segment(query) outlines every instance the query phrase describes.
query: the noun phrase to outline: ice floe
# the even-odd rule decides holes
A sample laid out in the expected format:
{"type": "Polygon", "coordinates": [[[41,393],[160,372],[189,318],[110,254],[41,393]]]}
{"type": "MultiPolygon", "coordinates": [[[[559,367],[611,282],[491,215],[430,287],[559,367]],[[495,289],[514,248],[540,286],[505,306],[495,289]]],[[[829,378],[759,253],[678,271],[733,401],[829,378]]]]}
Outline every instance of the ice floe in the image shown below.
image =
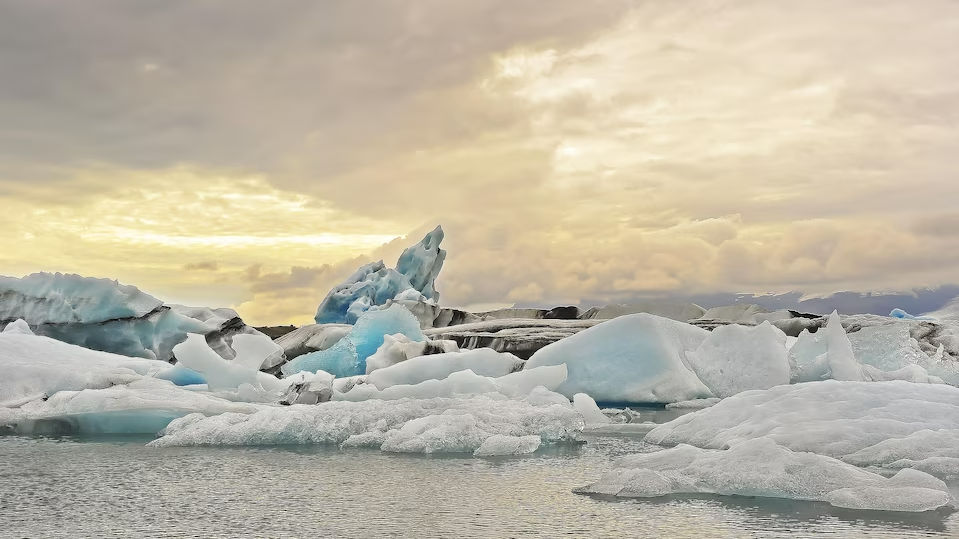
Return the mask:
{"type": "Polygon", "coordinates": [[[672,494],[712,494],[768,497],[827,502],[837,507],[861,510],[920,512],[934,510],[955,503],[943,481],[916,470],[903,470],[890,479],[829,457],[807,452],[795,452],[778,445],[769,438],[761,437],[745,441],[724,451],[706,450],[687,445],[682,445],[659,452],[637,454],[620,458],[613,464],[613,469],[597,481],[577,491],[584,493],[612,495],[623,497],[656,497],[672,494]]]}

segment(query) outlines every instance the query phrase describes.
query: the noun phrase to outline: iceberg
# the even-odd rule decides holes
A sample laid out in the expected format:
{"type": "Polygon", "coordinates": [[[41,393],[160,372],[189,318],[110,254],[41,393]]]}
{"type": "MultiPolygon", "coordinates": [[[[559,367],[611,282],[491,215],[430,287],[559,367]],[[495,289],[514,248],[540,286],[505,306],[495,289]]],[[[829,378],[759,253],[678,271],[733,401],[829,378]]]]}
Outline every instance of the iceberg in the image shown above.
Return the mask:
{"type": "Polygon", "coordinates": [[[383,261],[374,262],[361,267],[342,283],[332,289],[317,308],[315,318],[316,324],[339,323],[354,324],[364,312],[378,308],[394,300],[413,303],[422,302],[435,304],[439,299],[439,294],[435,289],[435,280],[442,268],[447,252],[438,247],[444,238],[442,227],[438,226],[417,244],[407,249],[400,255],[395,269],[387,268],[383,261]]]}
{"type": "Polygon", "coordinates": [[[756,327],[736,325],[721,326],[712,331],[695,352],[687,352],[687,359],[692,370],[716,397],[725,398],[750,389],[767,389],[776,385],[788,384],[790,380],[790,370],[786,347],[786,335],[767,321],[756,327]]]}
{"type": "Polygon", "coordinates": [[[213,415],[229,412],[251,413],[258,409],[257,405],[229,401],[207,394],[183,389],[163,380],[143,378],[123,384],[101,389],[86,389],[78,391],[60,391],[46,399],[35,399],[13,410],[0,411],[0,423],[20,434],[156,434],[174,419],[193,413],[213,415]]]}
{"type": "MultiPolygon", "coordinates": [[[[257,361],[249,361],[245,364],[237,361],[226,361],[212,350],[201,335],[189,334],[187,340],[177,345],[174,350],[180,365],[198,373],[205,379],[210,391],[229,391],[238,390],[244,385],[249,385],[258,394],[263,395],[263,400],[272,401],[288,388],[291,382],[279,379],[256,369],[257,361]]],[[[248,348],[244,353],[251,353],[248,348]]]]}
{"type": "MultiPolygon", "coordinates": [[[[946,385],[919,384],[902,381],[876,382],[850,382],[827,380],[745,392],[725,399],[709,408],[685,415],[658,427],[647,434],[646,442],[661,445],[686,444],[708,449],[727,449],[749,440],[766,436],[778,444],[794,451],[811,452],[839,459],[853,458],[856,464],[882,466],[889,461],[882,451],[865,450],[882,443],[890,444],[924,430],[940,431],[940,444],[959,434],[959,388],[946,385]]],[[[909,442],[898,443],[896,458],[920,462],[931,456],[939,456],[935,448],[909,442]]],[[[947,447],[959,442],[953,439],[947,447]]]]}
{"type": "Polygon", "coordinates": [[[415,357],[389,367],[375,370],[367,376],[366,382],[381,390],[394,385],[410,385],[433,379],[441,380],[456,372],[468,369],[481,376],[492,377],[503,376],[521,370],[525,362],[510,354],[496,352],[490,349],[478,349],[466,351],[445,353],[415,357]]]}
{"type": "MultiPolygon", "coordinates": [[[[570,403],[533,404],[524,400],[512,400],[500,395],[478,395],[464,398],[402,399],[389,401],[369,400],[360,402],[334,401],[318,406],[300,405],[261,408],[252,413],[225,413],[210,417],[195,413],[174,420],[161,432],[162,436],[147,445],[154,447],[212,445],[334,444],[344,447],[369,447],[391,452],[432,453],[474,453],[495,436],[526,437],[537,436],[541,444],[573,442],[583,427],[583,420],[570,403]]],[[[488,444],[484,452],[502,454],[505,440],[498,438],[488,444]]],[[[522,444],[508,444],[515,448],[522,444]]]]}
{"type": "Polygon", "coordinates": [[[909,512],[923,512],[954,505],[955,501],[943,481],[922,472],[905,469],[889,479],[832,458],[807,452],[795,452],[778,445],[769,438],[759,437],[736,445],[725,451],[704,450],[686,444],[662,451],[625,456],[616,461],[612,470],[595,483],[576,490],[581,493],[601,494],[625,497],[657,497],[673,494],[710,494],[767,497],[826,502],[837,507],[861,510],[909,512]]]}
{"type": "Polygon", "coordinates": [[[579,393],[573,396],[573,406],[582,416],[587,427],[592,427],[606,425],[612,423],[612,419],[606,416],[596,403],[590,396],[583,393],[579,393]]]}
{"type": "Polygon", "coordinates": [[[282,366],[281,371],[287,375],[301,371],[316,372],[321,370],[339,377],[347,377],[365,374],[367,370],[367,358],[371,356],[384,344],[386,336],[400,334],[418,342],[426,339],[415,317],[403,305],[396,303],[383,310],[374,310],[363,313],[346,336],[340,339],[330,348],[300,356],[282,366]]]}
{"type": "Polygon", "coordinates": [[[415,357],[437,354],[442,354],[460,351],[455,341],[447,340],[436,340],[428,339],[420,341],[415,341],[402,334],[394,335],[385,335],[383,345],[371,356],[367,358],[366,374],[369,374],[376,370],[386,368],[403,362],[415,357]]]}
{"type": "Polygon", "coordinates": [[[353,326],[348,324],[311,324],[299,328],[280,337],[275,340],[276,344],[282,348],[287,359],[292,360],[305,354],[328,349],[349,333],[353,326]]]}
{"type": "Polygon", "coordinates": [[[477,374],[468,369],[451,373],[442,379],[428,379],[416,383],[391,385],[381,390],[369,383],[356,383],[349,387],[347,391],[334,391],[333,400],[363,401],[372,399],[385,400],[395,400],[405,398],[427,399],[431,398],[489,394],[497,393],[512,398],[522,398],[530,395],[535,388],[540,387],[553,391],[566,380],[566,369],[564,365],[558,365],[526,370],[494,378],[477,374]]]}
{"type": "Polygon", "coordinates": [[[93,350],[55,340],[47,337],[24,334],[18,331],[4,331],[0,337],[0,406],[8,406],[35,399],[49,397],[61,391],[105,388],[115,385],[121,385],[170,369],[170,364],[161,361],[137,358],[93,350]]]}
{"type": "Polygon", "coordinates": [[[234,310],[198,308],[167,304],[135,287],[107,279],[90,278],[72,274],[35,273],[22,278],[0,277],[0,326],[5,326],[22,319],[33,333],[90,349],[149,359],[172,360],[172,347],[186,339],[186,333],[204,334],[210,346],[226,359],[233,359],[235,354],[231,347],[232,337],[237,334],[262,334],[243,323],[234,310]]]}
{"type": "Polygon", "coordinates": [[[665,403],[713,397],[712,393],[687,366],[686,352],[697,349],[706,339],[710,332],[688,324],[643,313],[623,316],[604,322],[540,349],[528,360],[525,369],[550,365],[567,364],[568,380],[559,388],[559,392],[571,399],[576,393],[585,393],[600,402],[665,403]]]}

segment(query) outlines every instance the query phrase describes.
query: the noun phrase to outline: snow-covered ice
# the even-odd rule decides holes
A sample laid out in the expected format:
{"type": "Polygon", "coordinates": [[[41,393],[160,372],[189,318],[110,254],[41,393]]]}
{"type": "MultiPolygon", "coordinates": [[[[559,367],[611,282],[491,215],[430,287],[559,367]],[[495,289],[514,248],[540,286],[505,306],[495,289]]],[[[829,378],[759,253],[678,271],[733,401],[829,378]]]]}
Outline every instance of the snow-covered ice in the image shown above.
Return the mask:
{"type": "Polygon", "coordinates": [[[614,463],[613,469],[596,482],[577,490],[583,493],[613,495],[623,497],[656,497],[672,494],[712,494],[769,497],[826,502],[838,507],[863,510],[923,512],[954,504],[953,498],[942,481],[922,472],[904,469],[890,479],[832,458],[807,452],[795,452],[778,445],[769,438],[760,437],[745,441],[725,451],[705,450],[684,444],[661,452],[635,454],[621,458],[614,463]]]}

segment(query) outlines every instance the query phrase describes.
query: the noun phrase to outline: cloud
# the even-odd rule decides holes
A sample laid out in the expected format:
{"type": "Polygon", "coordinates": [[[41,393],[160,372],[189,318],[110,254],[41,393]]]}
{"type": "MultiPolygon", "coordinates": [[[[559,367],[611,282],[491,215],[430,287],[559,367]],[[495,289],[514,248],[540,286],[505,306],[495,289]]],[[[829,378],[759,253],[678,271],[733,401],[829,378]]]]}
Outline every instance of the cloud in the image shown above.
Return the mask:
{"type": "Polygon", "coordinates": [[[390,265],[402,249],[440,222],[447,231],[448,260],[438,285],[444,304],[455,306],[518,302],[550,304],[723,291],[810,291],[920,286],[955,281],[959,248],[954,203],[959,195],[953,164],[959,149],[959,54],[959,5],[945,0],[929,0],[921,9],[891,0],[798,1],[551,2],[548,10],[535,0],[462,2],[382,0],[371,17],[369,3],[288,1],[280,7],[254,2],[141,4],[85,3],[82,9],[38,2],[0,8],[0,33],[8,44],[0,65],[11,81],[0,89],[0,199],[10,210],[0,217],[4,274],[56,269],[115,277],[187,302],[222,301],[258,323],[308,320],[328,289],[363,263],[382,258],[390,265]]]}
{"type": "Polygon", "coordinates": [[[217,271],[220,267],[219,262],[215,261],[205,261],[185,264],[183,267],[183,271],[217,271]]]}

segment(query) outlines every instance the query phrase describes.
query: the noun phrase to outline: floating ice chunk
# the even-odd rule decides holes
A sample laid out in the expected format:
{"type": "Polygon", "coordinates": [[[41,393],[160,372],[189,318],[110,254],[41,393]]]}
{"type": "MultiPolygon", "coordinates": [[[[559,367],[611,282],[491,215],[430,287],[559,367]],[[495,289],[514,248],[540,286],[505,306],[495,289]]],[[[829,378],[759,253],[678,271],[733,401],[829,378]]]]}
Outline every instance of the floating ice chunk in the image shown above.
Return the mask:
{"type": "Polygon", "coordinates": [[[847,335],[850,341],[855,356],[862,365],[869,365],[883,371],[893,371],[925,361],[928,357],[921,349],[918,342],[911,336],[909,324],[904,322],[897,322],[889,324],[862,328],[858,331],[847,335]]]}
{"type": "Polygon", "coordinates": [[[389,335],[402,334],[414,341],[423,341],[427,338],[423,334],[416,319],[406,308],[399,304],[394,304],[385,309],[367,312],[362,315],[347,335],[338,341],[328,349],[300,356],[281,367],[281,371],[287,375],[302,371],[314,372],[322,370],[338,377],[345,377],[366,374],[366,359],[372,355],[384,344],[385,336],[389,335]]]}
{"type": "Polygon", "coordinates": [[[528,402],[488,396],[475,396],[466,398],[404,399],[393,401],[331,402],[318,406],[295,405],[286,407],[263,407],[250,414],[227,413],[211,417],[194,414],[173,421],[150,446],[313,444],[340,444],[344,447],[376,447],[386,451],[433,453],[446,452],[474,453],[491,437],[497,435],[517,437],[538,436],[543,443],[572,442],[584,426],[581,417],[569,404],[534,405],[528,402]]]}
{"type": "Polygon", "coordinates": [[[125,384],[102,389],[87,389],[80,391],[60,391],[46,400],[35,400],[25,404],[20,409],[21,415],[13,426],[16,432],[24,434],[155,434],[166,426],[171,420],[191,413],[216,414],[227,412],[251,413],[257,409],[256,405],[232,402],[202,393],[186,390],[175,386],[166,381],[145,378],[125,384]]]}
{"type": "Polygon", "coordinates": [[[283,349],[267,336],[262,334],[238,334],[233,336],[232,345],[236,355],[232,361],[251,370],[267,369],[278,365],[284,361],[283,349]]]}
{"type": "Polygon", "coordinates": [[[540,446],[542,441],[539,435],[517,436],[513,436],[496,434],[486,439],[472,454],[477,457],[483,457],[513,455],[521,455],[535,452],[540,446]]]}
{"type": "MultiPolygon", "coordinates": [[[[651,431],[646,438],[647,442],[663,445],[689,444],[705,448],[724,449],[754,438],[767,436],[780,445],[796,451],[809,451],[837,458],[857,454],[856,464],[881,466],[888,460],[879,453],[859,452],[882,442],[905,438],[922,430],[959,430],[959,388],[945,385],[916,384],[902,381],[882,382],[844,382],[828,380],[742,393],[725,399],[712,407],[682,416],[651,431]]],[[[896,456],[917,461],[939,454],[935,448],[909,442],[896,445],[902,452],[896,456]]]]}
{"type": "Polygon", "coordinates": [[[405,250],[400,257],[395,270],[388,268],[380,261],[363,266],[342,283],[333,288],[319,306],[315,317],[316,323],[355,323],[363,313],[384,305],[390,301],[437,302],[440,296],[435,290],[435,279],[442,267],[446,254],[439,246],[444,237],[442,228],[438,226],[416,245],[405,250]]]}
{"type": "Polygon", "coordinates": [[[802,452],[794,452],[780,446],[768,438],[762,437],[740,443],[725,451],[709,451],[685,445],[659,452],[631,455],[615,461],[613,470],[591,485],[581,488],[578,492],[614,495],[624,497],[656,497],[672,494],[695,493],[769,497],[811,501],[824,501],[839,507],[867,510],[921,512],[951,505],[954,501],[944,483],[924,473],[910,470],[903,475],[889,479],[826,456],[802,452]]]}
{"type": "Polygon", "coordinates": [[[959,430],[949,429],[934,430],[924,429],[912,433],[905,437],[888,439],[842,457],[842,461],[861,466],[878,466],[895,469],[904,468],[934,469],[944,463],[959,464],[959,430]],[[943,459],[950,459],[955,462],[943,461],[943,459]]]}
{"type": "Polygon", "coordinates": [[[30,335],[35,335],[28,325],[24,319],[18,319],[6,325],[1,333],[15,334],[30,335]]]}
{"type": "MultiPolygon", "coordinates": [[[[538,386],[533,388],[523,400],[528,403],[535,406],[540,406],[556,404],[562,405],[567,407],[571,405],[570,400],[564,396],[548,389],[544,386],[538,386]]],[[[559,366],[551,366],[549,367],[541,367],[538,369],[553,369],[559,366]]]]}
{"type": "Polygon", "coordinates": [[[602,402],[673,402],[714,396],[686,365],[686,352],[697,349],[710,333],[691,325],[647,314],[637,314],[624,316],[604,322],[540,349],[527,363],[526,368],[566,363],[568,370],[568,380],[558,391],[568,397],[580,392],[585,393],[602,402]]]}
{"type": "Polygon", "coordinates": [[[830,372],[830,378],[842,381],[861,381],[865,379],[862,370],[857,362],[850,342],[843,327],[838,313],[834,311],[830,316],[825,330],[826,334],[826,359],[830,372]]]}
{"type": "Polygon", "coordinates": [[[494,379],[499,392],[511,397],[524,397],[528,395],[538,387],[543,387],[552,392],[557,391],[568,378],[568,371],[565,364],[558,365],[526,368],[520,371],[505,375],[494,379]]]}
{"type": "Polygon", "coordinates": [[[702,409],[710,407],[718,403],[722,399],[716,398],[708,398],[706,399],[698,399],[665,404],[667,409],[702,409]]]}
{"type": "Polygon", "coordinates": [[[259,391],[263,393],[265,398],[272,400],[271,395],[283,392],[289,387],[290,383],[240,364],[224,360],[207,345],[203,335],[189,334],[187,340],[175,347],[174,352],[180,364],[201,374],[206,380],[211,391],[237,390],[242,384],[249,384],[259,391]]]}
{"type": "Polygon", "coordinates": [[[276,339],[275,343],[283,348],[285,356],[290,360],[309,353],[328,349],[345,336],[352,330],[352,325],[344,324],[310,324],[299,328],[276,339]]]}
{"type": "Polygon", "coordinates": [[[522,369],[524,361],[509,353],[500,353],[488,348],[415,357],[394,365],[372,371],[367,378],[367,383],[381,390],[394,385],[412,385],[431,379],[441,380],[456,372],[469,369],[478,375],[490,377],[499,377],[522,369]]]}
{"type": "Polygon", "coordinates": [[[280,404],[288,405],[295,404],[315,404],[332,400],[334,378],[332,374],[320,371],[316,373],[301,372],[286,379],[291,385],[290,389],[285,397],[280,400],[280,404]]]}
{"type": "Polygon", "coordinates": [[[362,401],[372,399],[383,400],[394,400],[406,398],[428,399],[432,398],[497,393],[499,388],[491,378],[477,375],[469,370],[465,370],[453,373],[441,380],[431,379],[410,385],[393,385],[379,391],[373,384],[356,384],[346,393],[334,393],[334,400],[362,401]]]}
{"type": "Polygon", "coordinates": [[[789,349],[788,356],[790,365],[792,382],[808,382],[826,379],[829,375],[829,369],[825,354],[827,350],[825,335],[824,331],[813,333],[804,328],[793,346],[789,349]]]}
{"type": "Polygon", "coordinates": [[[573,406],[582,416],[587,427],[598,426],[612,423],[612,420],[603,413],[595,402],[590,396],[583,393],[579,393],[573,396],[573,406]]]}
{"type": "Polygon", "coordinates": [[[726,397],[751,389],[766,389],[775,385],[788,384],[790,379],[790,369],[785,345],[786,335],[766,321],[755,327],[736,325],[721,326],[712,331],[695,352],[687,354],[689,365],[702,382],[718,397],[726,397]]]}
{"type": "Polygon", "coordinates": [[[374,354],[367,358],[366,375],[376,370],[392,366],[412,358],[426,355],[458,352],[459,348],[456,342],[451,340],[434,340],[428,339],[420,341],[415,341],[403,334],[385,335],[383,343],[374,354]]]}
{"type": "Polygon", "coordinates": [[[895,318],[907,320],[932,321],[938,321],[938,319],[934,317],[930,316],[918,316],[912,315],[901,309],[896,308],[891,311],[889,316],[895,318]]]}
{"type": "Polygon", "coordinates": [[[53,395],[59,391],[92,388],[104,388],[118,384],[124,384],[170,368],[168,363],[154,360],[140,359],[92,350],[45,337],[8,332],[0,334],[0,403],[17,402],[27,399],[53,395]]]}
{"type": "Polygon", "coordinates": [[[192,385],[207,384],[206,379],[198,372],[179,364],[154,374],[155,378],[169,381],[178,386],[185,386],[192,385]]]}

